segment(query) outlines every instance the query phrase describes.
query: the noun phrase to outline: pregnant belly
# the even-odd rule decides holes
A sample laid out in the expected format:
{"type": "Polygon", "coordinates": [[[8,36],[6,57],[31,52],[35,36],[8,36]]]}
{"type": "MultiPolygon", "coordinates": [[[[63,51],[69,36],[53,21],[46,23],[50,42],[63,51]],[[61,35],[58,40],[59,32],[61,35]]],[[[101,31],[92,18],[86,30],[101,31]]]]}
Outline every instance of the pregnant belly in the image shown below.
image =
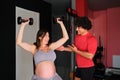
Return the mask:
{"type": "Polygon", "coordinates": [[[36,71],[35,71],[37,76],[43,78],[50,78],[54,76],[56,72],[55,66],[53,62],[49,61],[42,61],[44,62],[40,62],[40,63],[36,65],[36,71]]]}

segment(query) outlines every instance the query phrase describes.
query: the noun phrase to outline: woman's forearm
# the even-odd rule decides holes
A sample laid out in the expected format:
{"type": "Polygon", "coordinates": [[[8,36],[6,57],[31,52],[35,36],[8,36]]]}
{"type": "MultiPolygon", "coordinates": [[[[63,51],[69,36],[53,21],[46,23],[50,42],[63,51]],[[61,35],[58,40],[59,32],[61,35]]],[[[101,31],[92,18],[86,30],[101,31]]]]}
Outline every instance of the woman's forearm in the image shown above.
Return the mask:
{"type": "Polygon", "coordinates": [[[68,48],[70,47],[66,47],[65,46],[64,51],[73,52],[72,49],[68,48]]]}
{"type": "Polygon", "coordinates": [[[67,41],[69,39],[68,34],[64,25],[62,21],[60,24],[62,31],[63,35],[63,39],[64,37],[67,41]]]}
{"type": "Polygon", "coordinates": [[[23,34],[23,30],[24,32],[25,25],[21,25],[20,28],[19,32],[18,33],[17,40],[16,38],[16,43],[19,44],[22,42],[23,34]]]}

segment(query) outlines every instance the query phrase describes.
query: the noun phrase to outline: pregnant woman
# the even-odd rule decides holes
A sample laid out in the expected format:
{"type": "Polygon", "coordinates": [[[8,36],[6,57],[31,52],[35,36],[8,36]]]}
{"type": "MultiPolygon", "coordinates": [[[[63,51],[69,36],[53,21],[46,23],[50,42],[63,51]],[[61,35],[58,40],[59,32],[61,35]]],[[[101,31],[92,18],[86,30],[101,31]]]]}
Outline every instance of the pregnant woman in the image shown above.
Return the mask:
{"type": "Polygon", "coordinates": [[[28,19],[26,19],[26,22],[21,23],[21,25],[17,36],[16,43],[19,46],[24,49],[33,54],[35,63],[35,73],[32,78],[32,80],[63,80],[56,72],[56,70],[54,62],[56,58],[56,55],[54,51],[56,49],[62,45],[69,39],[68,34],[65,27],[63,23],[60,19],[61,18],[56,18],[57,23],[59,24],[62,30],[62,32],[63,36],[61,38],[54,42],[50,43],[49,42],[50,38],[49,36],[49,32],[45,30],[38,30],[36,37],[36,42],[34,44],[30,44],[26,42],[23,41],[23,33],[26,25],[29,24],[30,20],[28,19]]]}

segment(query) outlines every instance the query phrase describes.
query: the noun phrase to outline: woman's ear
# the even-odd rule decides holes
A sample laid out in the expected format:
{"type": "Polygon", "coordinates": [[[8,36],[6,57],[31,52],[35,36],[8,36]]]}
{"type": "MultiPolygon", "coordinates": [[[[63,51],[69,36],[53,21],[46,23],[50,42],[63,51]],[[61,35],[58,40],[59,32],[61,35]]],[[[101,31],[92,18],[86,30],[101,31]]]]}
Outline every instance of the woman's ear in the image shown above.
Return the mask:
{"type": "Polygon", "coordinates": [[[39,37],[40,41],[42,38],[43,37],[39,37]]]}

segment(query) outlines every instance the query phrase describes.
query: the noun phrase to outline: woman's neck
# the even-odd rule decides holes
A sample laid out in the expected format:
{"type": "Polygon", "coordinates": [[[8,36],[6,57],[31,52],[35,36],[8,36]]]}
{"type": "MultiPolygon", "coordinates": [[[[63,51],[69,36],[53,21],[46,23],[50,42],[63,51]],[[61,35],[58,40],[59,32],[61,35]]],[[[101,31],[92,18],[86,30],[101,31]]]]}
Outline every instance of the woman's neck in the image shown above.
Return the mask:
{"type": "Polygon", "coordinates": [[[39,49],[44,52],[48,52],[50,50],[48,46],[49,45],[41,45],[39,49]]]}
{"type": "Polygon", "coordinates": [[[40,48],[47,48],[49,46],[45,45],[41,45],[40,48]]]}

